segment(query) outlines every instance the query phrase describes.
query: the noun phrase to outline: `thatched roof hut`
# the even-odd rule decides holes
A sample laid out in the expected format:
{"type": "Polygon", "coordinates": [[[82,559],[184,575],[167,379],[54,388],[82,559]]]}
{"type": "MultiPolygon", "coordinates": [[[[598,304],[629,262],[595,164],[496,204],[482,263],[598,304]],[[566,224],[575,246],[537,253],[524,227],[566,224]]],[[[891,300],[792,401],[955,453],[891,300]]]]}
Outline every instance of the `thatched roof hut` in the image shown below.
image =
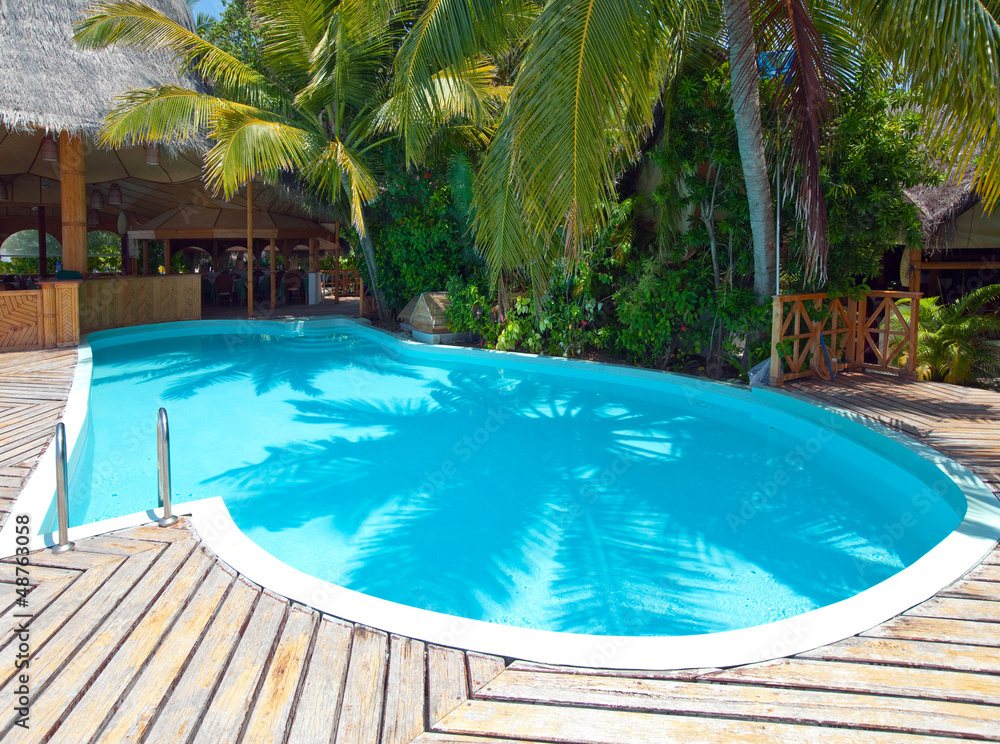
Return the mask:
{"type": "MultiPolygon", "coordinates": [[[[165,84],[196,88],[199,83],[192,77],[179,78],[172,55],[167,52],[138,52],[126,49],[80,50],[73,41],[73,24],[82,17],[93,0],[3,0],[0,4],[0,81],[0,125],[9,129],[63,131],[76,135],[96,133],[112,105],[113,97],[127,90],[165,84]]],[[[194,30],[193,18],[184,0],[143,0],[188,29],[194,30]]]]}
{"type": "Polygon", "coordinates": [[[980,201],[976,188],[976,166],[973,161],[962,174],[954,174],[939,186],[918,186],[905,191],[908,198],[918,207],[923,228],[925,248],[931,250],[948,249],[956,232],[957,220],[980,201]]]}

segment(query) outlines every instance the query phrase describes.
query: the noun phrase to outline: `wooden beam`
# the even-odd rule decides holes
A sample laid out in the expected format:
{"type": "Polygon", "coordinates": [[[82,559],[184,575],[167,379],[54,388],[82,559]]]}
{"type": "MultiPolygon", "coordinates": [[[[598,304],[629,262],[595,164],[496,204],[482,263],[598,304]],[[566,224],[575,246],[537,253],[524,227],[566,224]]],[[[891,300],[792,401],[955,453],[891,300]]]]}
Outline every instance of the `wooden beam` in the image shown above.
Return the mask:
{"type": "Polygon", "coordinates": [[[253,242],[253,212],[252,179],[248,179],[247,184],[247,229],[246,233],[247,245],[247,283],[246,281],[248,304],[248,320],[253,318],[254,279],[253,263],[254,265],[253,242]]]}
{"type": "Polygon", "coordinates": [[[46,208],[40,205],[37,210],[38,224],[38,240],[39,262],[39,270],[40,278],[44,279],[48,277],[47,262],[47,242],[46,219],[46,208]]]}
{"type": "Polygon", "coordinates": [[[339,304],[340,298],[340,244],[339,240],[340,234],[340,225],[338,219],[334,226],[334,239],[335,253],[333,278],[334,300],[335,304],[339,304]]]}
{"type": "Polygon", "coordinates": [[[62,132],[59,138],[60,160],[60,188],[63,250],[62,265],[64,269],[78,271],[84,276],[87,272],[87,213],[84,141],[81,137],[71,137],[68,132],[62,132]]]}
{"type": "Polygon", "coordinates": [[[277,292],[275,265],[275,239],[271,238],[269,245],[270,273],[270,308],[273,312],[276,306],[277,292]]]}
{"type": "Polygon", "coordinates": [[[922,249],[912,249],[910,255],[910,259],[912,270],[910,277],[910,281],[909,288],[910,292],[920,292],[921,281],[922,249]]]}
{"type": "Polygon", "coordinates": [[[924,262],[921,264],[922,268],[933,271],[950,270],[991,269],[1000,269],[1000,261],[984,260],[977,261],[956,261],[924,262]]]}

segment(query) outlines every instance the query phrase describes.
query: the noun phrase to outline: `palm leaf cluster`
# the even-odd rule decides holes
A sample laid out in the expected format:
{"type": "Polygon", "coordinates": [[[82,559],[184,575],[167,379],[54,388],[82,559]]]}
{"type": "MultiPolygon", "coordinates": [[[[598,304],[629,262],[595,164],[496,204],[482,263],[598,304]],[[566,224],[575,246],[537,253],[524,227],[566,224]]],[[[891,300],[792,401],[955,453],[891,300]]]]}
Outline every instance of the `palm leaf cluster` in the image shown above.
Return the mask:
{"type": "Polygon", "coordinates": [[[939,302],[939,298],[924,298],[920,300],[917,363],[917,373],[921,379],[957,384],[996,384],[1000,379],[1000,316],[995,309],[987,309],[1000,301],[1000,284],[984,286],[951,304],[939,302]]]}

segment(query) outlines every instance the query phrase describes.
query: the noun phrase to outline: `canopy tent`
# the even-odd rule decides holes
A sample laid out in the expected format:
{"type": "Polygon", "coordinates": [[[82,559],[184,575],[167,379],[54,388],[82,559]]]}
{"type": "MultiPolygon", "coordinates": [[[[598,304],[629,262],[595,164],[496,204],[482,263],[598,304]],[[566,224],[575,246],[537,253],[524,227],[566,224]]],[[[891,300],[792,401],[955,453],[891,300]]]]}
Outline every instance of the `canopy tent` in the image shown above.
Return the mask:
{"type": "MultiPolygon", "coordinates": [[[[130,230],[128,235],[134,240],[149,240],[179,239],[187,240],[242,240],[244,245],[247,237],[246,220],[246,210],[227,205],[185,204],[162,214],[130,230]]],[[[253,212],[253,235],[254,239],[299,240],[329,236],[328,230],[317,222],[301,217],[255,208],[253,212]]]]}

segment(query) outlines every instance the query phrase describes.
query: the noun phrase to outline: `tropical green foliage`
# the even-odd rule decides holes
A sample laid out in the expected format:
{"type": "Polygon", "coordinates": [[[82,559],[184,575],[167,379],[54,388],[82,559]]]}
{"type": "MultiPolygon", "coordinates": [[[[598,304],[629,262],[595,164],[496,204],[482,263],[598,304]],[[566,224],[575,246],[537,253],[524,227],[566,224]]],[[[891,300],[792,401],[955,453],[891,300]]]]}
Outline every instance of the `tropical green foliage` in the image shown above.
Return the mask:
{"type": "Polygon", "coordinates": [[[526,17],[519,2],[458,2],[446,0],[424,4],[346,0],[255,0],[251,19],[239,0],[227,7],[235,21],[219,25],[218,45],[206,40],[138,0],[103,0],[77,25],[76,42],[85,49],[116,45],[163,49],[174,54],[182,68],[194,71],[209,85],[209,94],[168,85],[124,93],[102,128],[101,143],[115,147],[127,142],[184,142],[207,133],[212,145],[205,158],[205,182],[228,198],[255,177],[274,184],[293,173],[320,201],[340,206],[359,235],[382,316],[386,315],[364,209],[378,198],[378,156],[388,135],[402,137],[411,163],[423,157],[438,130],[452,124],[470,140],[483,142],[505,90],[493,84],[493,67],[482,55],[502,48],[506,29],[516,34],[526,17]]]}
{"type": "Polygon", "coordinates": [[[1000,283],[983,287],[950,304],[942,304],[938,298],[924,298],[920,299],[917,362],[917,374],[922,379],[963,385],[978,384],[997,384],[1000,379],[1000,316],[997,309],[1000,304],[1000,283]]]}
{"type": "Polygon", "coordinates": [[[398,311],[413,297],[422,292],[443,290],[452,276],[470,275],[478,262],[476,253],[465,235],[463,214],[454,206],[451,186],[440,171],[431,169],[405,170],[400,162],[394,159],[386,169],[382,194],[373,207],[371,223],[373,241],[379,246],[376,261],[387,305],[394,311],[398,311]]]}

